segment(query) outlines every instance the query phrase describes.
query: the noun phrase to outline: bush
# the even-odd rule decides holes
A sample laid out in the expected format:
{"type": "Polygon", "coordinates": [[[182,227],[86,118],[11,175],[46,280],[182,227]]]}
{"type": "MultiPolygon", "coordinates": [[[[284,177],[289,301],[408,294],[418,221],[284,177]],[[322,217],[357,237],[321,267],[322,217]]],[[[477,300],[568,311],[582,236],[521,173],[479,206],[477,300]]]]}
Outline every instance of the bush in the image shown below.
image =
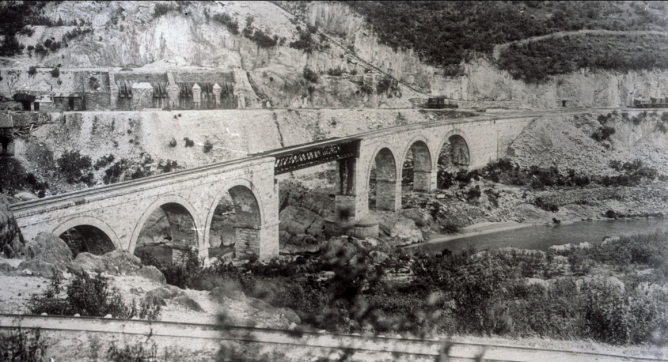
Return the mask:
{"type": "Polygon", "coordinates": [[[340,76],[344,73],[343,69],[338,68],[334,69],[335,68],[330,68],[328,71],[328,75],[333,76],[340,76]]]}
{"type": "Polygon", "coordinates": [[[481,196],[481,192],[479,186],[475,185],[477,186],[468,189],[467,194],[467,200],[477,199],[481,196]]]}
{"type": "Polygon", "coordinates": [[[29,332],[24,331],[19,326],[8,335],[0,332],[0,343],[3,347],[0,351],[0,361],[32,362],[37,361],[42,361],[45,356],[48,345],[41,336],[40,329],[29,332]]]}
{"type": "Polygon", "coordinates": [[[559,210],[558,206],[552,203],[546,202],[541,198],[539,197],[535,200],[534,204],[541,209],[552,212],[558,212],[559,210]]]}
{"type": "Polygon", "coordinates": [[[591,137],[595,140],[599,142],[606,140],[613,134],[616,132],[614,127],[607,126],[603,126],[595,131],[592,135],[591,137]]]}
{"type": "Polygon", "coordinates": [[[310,82],[315,83],[319,82],[318,81],[318,77],[317,73],[311,70],[310,68],[306,67],[303,70],[303,77],[310,82]]]}
{"type": "Polygon", "coordinates": [[[177,161],[172,160],[168,160],[164,161],[165,160],[160,160],[157,167],[160,170],[164,173],[170,172],[178,167],[178,165],[177,161]]]}
{"type": "Polygon", "coordinates": [[[172,147],[172,148],[177,146],[177,142],[175,138],[173,137],[172,137],[169,142],[169,146],[172,147]]]}
{"type": "Polygon", "coordinates": [[[193,147],[194,145],[194,141],[189,139],[190,138],[186,137],[184,139],[185,143],[185,147],[193,147]]]}
{"type": "Polygon", "coordinates": [[[51,72],[52,77],[57,78],[59,77],[60,73],[60,72],[59,68],[55,67],[57,68],[53,68],[51,72]]]}
{"type": "Polygon", "coordinates": [[[50,286],[40,295],[32,295],[28,303],[28,308],[32,314],[66,315],[70,316],[78,313],[82,316],[104,317],[109,314],[116,318],[129,319],[136,316],[143,319],[156,320],[160,312],[160,306],[146,301],[140,303],[139,308],[134,301],[130,306],[125,305],[119,291],[109,287],[108,279],[98,273],[94,278],[85,273],[75,274],[74,280],[67,287],[65,299],[60,297],[62,288],[60,276],[57,274],[52,278],[50,286]]]}
{"type": "Polygon", "coordinates": [[[203,148],[203,152],[206,153],[210,152],[212,150],[213,146],[213,145],[210,140],[206,140],[204,143],[203,148]]]}
{"type": "Polygon", "coordinates": [[[226,13],[219,13],[221,14],[216,14],[213,16],[213,20],[218,22],[222,24],[227,27],[228,30],[234,35],[238,35],[239,33],[239,27],[238,23],[233,17],[226,13]]]}
{"type": "Polygon", "coordinates": [[[105,170],[105,173],[103,177],[103,182],[106,184],[112,184],[120,181],[121,176],[130,168],[130,162],[126,159],[122,158],[105,170]]]}
{"type": "Polygon", "coordinates": [[[171,6],[172,5],[159,3],[155,4],[153,16],[154,19],[163,16],[172,11],[177,10],[176,8],[171,6]]]}
{"type": "Polygon", "coordinates": [[[306,30],[299,30],[299,36],[298,40],[290,43],[289,47],[300,50],[302,50],[306,53],[311,54],[315,47],[315,43],[310,32],[306,30]]]}
{"type": "Polygon", "coordinates": [[[93,174],[89,171],[92,165],[91,158],[88,156],[81,156],[80,151],[67,151],[61,155],[57,162],[58,163],[59,171],[66,179],[68,183],[72,184],[76,183],[83,182],[89,185],[92,185],[94,181],[93,174]]]}
{"type": "Polygon", "coordinates": [[[30,66],[28,71],[28,75],[30,76],[34,76],[37,72],[36,67],[34,66],[30,66]]]}

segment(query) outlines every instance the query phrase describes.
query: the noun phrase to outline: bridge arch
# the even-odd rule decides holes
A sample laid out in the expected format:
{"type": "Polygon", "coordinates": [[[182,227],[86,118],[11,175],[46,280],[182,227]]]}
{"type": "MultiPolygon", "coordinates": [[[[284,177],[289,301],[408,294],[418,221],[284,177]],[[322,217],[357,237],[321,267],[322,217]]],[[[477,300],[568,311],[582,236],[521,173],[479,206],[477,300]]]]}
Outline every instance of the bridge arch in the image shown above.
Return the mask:
{"type": "MultiPolygon", "coordinates": [[[[261,240],[261,231],[265,224],[265,214],[264,207],[257,188],[251,181],[244,179],[236,179],[225,184],[216,194],[206,216],[202,248],[212,248],[212,239],[216,237],[220,238],[217,244],[223,253],[224,246],[223,238],[221,233],[212,233],[212,227],[218,222],[214,219],[217,209],[220,213],[219,205],[228,195],[231,200],[235,215],[234,238],[234,252],[237,257],[244,257],[253,254],[259,256],[259,251],[261,240]]],[[[215,255],[210,255],[210,257],[215,257],[215,255]]]]}
{"type": "Polygon", "coordinates": [[[392,211],[396,211],[397,207],[396,203],[399,192],[399,185],[397,181],[398,175],[400,175],[399,168],[396,158],[391,146],[387,144],[382,144],[374,152],[369,166],[367,175],[369,204],[369,209],[374,207],[379,210],[392,211]],[[372,205],[371,196],[375,191],[375,205],[372,205]],[[371,189],[372,185],[372,181],[375,181],[375,190],[371,189]],[[372,173],[374,177],[372,180],[372,173]]]}
{"type": "Polygon", "coordinates": [[[447,157],[447,162],[450,166],[463,167],[468,167],[471,163],[472,156],[470,151],[469,142],[469,137],[464,132],[459,129],[454,129],[446,133],[439,144],[437,157],[434,157],[435,164],[434,165],[434,169],[438,169],[439,164],[442,164],[444,156],[447,157]],[[443,149],[446,145],[450,145],[447,149],[443,149]]]}
{"type": "Polygon", "coordinates": [[[163,206],[168,205],[174,205],[187,211],[192,220],[196,237],[196,244],[198,248],[202,245],[202,234],[199,221],[197,217],[197,213],[194,207],[183,197],[176,195],[164,195],[147,207],[140,218],[135,225],[130,242],[127,250],[134,253],[138,239],[146,223],[155,211],[156,211],[163,206]]]}
{"type": "Polygon", "coordinates": [[[413,190],[418,191],[431,191],[431,176],[433,168],[432,153],[428,146],[429,142],[424,136],[417,136],[409,141],[402,153],[403,158],[400,164],[402,184],[412,178],[413,186],[413,190]],[[412,164],[407,167],[407,161],[411,161],[412,164]],[[412,175],[407,173],[412,172],[412,175]]]}
{"type": "Polygon", "coordinates": [[[99,230],[107,236],[115,249],[122,249],[122,246],[117,235],[111,227],[106,223],[98,218],[87,216],[76,216],[68,219],[54,228],[51,233],[58,237],[65,233],[69,230],[74,228],[86,226],[91,226],[99,230]]]}

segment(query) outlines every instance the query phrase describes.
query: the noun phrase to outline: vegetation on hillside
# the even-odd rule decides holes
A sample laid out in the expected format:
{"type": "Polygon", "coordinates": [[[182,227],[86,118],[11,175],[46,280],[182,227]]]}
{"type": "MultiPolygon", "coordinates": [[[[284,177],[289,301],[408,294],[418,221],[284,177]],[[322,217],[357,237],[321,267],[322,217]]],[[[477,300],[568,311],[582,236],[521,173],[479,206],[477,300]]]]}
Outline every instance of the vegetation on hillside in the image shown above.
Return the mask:
{"type": "MultiPolygon", "coordinates": [[[[425,62],[457,72],[461,61],[469,61],[477,56],[491,56],[495,45],[563,31],[574,31],[586,29],[623,30],[664,30],[667,24],[665,18],[665,4],[657,3],[647,5],[641,2],[589,2],[585,1],[569,2],[534,1],[476,2],[394,1],[390,2],[368,1],[345,2],[364,15],[378,35],[381,42],[396,49],[414,49],[425,62]]],[[[505,60],[505,67],[518,73],[522,67],[529,65],[531,75],[520,77],[531,81],[542,79],[544,75],[534,75],[534,62],[543,61],[553,64],[540,64],[548,69],[544,74],[559,74],[569,70],[563,59],[572,60],[576,66],[611,67],[606,63],[598,65],[599,57],[583,56],[586,62],[579,61],[578,51],[574,49],[563,54],[553,61],[549,61],[548,54],[538,54],[532,58],[523,52],[522,59],[505,60]]],[[[634,64],[629,60],[621,62],[627,66],[634,64]]],[[[559,47],[554,53],[564,52],[565,48],[559,47]]],[[[560,44],[549,43],[546,47],[560,44]]],[[[599,54],[595,48],[594,54],[599,54]]]]}
{"type": "Polygon", "coordinates": [[[508,70],[515,79],[522,79],[528,82],[537,82],[542,81],[553,75],[570,73],[583,68],[611,70],[625,72],[632,70],[668,69],[668,56],[664,50],[668,41],[668,36],[655,34],[633,35],[621,34],[609,35],[580,34],[531,42],[524,44],[513,44],[500,54],[498,65],[502,69],[508,70]]]}

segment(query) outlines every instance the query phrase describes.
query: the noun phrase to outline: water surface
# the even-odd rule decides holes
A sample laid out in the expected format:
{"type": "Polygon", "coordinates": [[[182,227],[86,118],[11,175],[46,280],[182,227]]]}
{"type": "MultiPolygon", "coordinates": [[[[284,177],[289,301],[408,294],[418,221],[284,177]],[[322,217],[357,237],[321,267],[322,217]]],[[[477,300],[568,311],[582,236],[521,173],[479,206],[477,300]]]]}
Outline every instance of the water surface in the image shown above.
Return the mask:
{"type": "Polygon", "coordinates": [[[588,222],[578,222],[571,224],[551,227],[543,226],[534,226],[482,235],[478,235],[430,244],[419,247],[424,250],[439,251],[446,248],[452,251],[459,251],[473,246],[478,250],[495,249],[506,247],[513,247],[522,249],[547,250],[550,246],[570,243],[577,244],[584,242],[595,244],[601,243],[605,236],[616,236],[627,234],[651,233],[658,229],[665,231],[668,227],[668,219],[635,219],[631,220],[611,220],[588,222]]]}

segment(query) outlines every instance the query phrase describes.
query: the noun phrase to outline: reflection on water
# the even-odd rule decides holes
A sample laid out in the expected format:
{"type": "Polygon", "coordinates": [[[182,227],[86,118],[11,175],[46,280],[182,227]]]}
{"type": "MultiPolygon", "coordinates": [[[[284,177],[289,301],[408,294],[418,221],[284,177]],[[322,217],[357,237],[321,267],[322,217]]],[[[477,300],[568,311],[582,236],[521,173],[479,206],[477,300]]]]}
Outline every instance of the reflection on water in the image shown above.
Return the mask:
{"type": "Polygon", "coordinates": [[[545,251],[552,245],[587,242],[592,243],[600,243],[605,236],[617,236],[625,234],[651,233],[658,229],[665,230],[668,226],[668,219],[643,219],[639,220],[613,220],[590,222],[578,222],[568,225],[559,225],[554,227],[536,226],[484,235],[473,236],[460,239],[431,244],[424,244],[422,250],[439,251],[446,248],[452,251],[459,251],[472,246],[478,250],[495,249],[506,247],[513,247],[523,249],[532,249],[545,251]]]}

